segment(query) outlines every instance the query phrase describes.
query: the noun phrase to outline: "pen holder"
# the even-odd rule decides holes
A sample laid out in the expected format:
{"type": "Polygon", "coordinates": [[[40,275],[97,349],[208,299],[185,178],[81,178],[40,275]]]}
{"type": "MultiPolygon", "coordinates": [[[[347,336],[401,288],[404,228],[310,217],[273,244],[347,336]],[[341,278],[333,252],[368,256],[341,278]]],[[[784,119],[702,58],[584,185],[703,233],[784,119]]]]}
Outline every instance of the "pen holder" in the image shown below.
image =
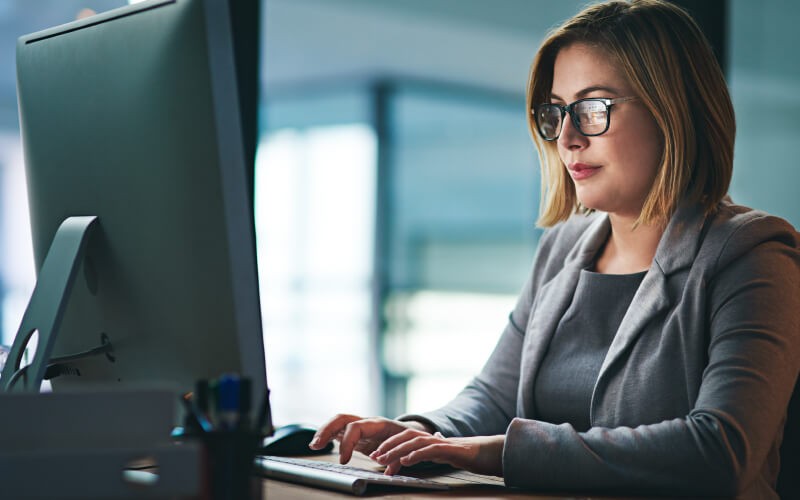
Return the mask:
{"type": "Polygon", "coordinates": [[[262,485],[260,479],[254,472],[254,459],[260,443],[260,437],[258,433],[247,430],[215,430],[197,435],[203,444],[205,449],[206,479],[206,491],[210,493],[210,498],[214,500],[238,500],[243,499],[260,500],[262,496],[262,485]]]}

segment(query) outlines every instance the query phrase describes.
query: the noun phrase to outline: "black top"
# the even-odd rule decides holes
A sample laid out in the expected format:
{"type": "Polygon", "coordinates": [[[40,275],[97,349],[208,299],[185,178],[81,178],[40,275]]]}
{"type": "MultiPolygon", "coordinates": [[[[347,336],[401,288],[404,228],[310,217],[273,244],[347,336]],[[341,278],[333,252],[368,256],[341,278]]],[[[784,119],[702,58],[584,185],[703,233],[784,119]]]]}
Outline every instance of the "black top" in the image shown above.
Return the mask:
{"type": "Polygon", "coordinates": [[[534,394],[538,420],[559,424],[568,422],[578,431],[587,431],[590,427],[589,412],[592,392],[605,356],[628,308],[646,272],[622,275],[604,274],[582,270],[572,301],[557,327],[536,378],[534,394]]]}

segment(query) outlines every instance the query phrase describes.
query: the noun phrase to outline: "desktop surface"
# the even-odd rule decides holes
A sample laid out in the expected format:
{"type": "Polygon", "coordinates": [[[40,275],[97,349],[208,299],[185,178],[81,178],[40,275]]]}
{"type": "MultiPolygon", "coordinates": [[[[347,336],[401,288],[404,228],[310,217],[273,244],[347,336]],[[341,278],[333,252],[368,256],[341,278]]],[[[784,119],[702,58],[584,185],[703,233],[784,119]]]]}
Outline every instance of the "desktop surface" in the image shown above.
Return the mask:
{"type": "MultiPolygon", "coordinates": [[[[433,471],[416,474],[411,474],[416,477],[431,478],[450,485],[451,489],[447,491],[418,490],[392,487],[388,488],[370,488],[363,497],[370,498],[402,498],[406,499],[419,498],[532,498],[529,492],[515,491],[504,487],[501,479],[490,476],[481,476],[450,469],[440,473],[433,471]],[[474,476],[473,481],[469,481],[470,476],[474,476]]],[[[292,500],[297,499],[360,498],[354,495],[266,478],[264,485],[264,496],[269,499],[283,499],[292,500]]],[[[349,465],[369,470],[380,470],[376,463],[364,456],[356,453],[349,465]]],[[[338,463],[338,452],[312,457],[316,460],[338,463]]]]}
{"type": "MultiPolygon", "coordinates": [[[[494,499],[573,499],[577,498],[588,499],[623,499],[632,500],[641,497],[601,494],[536,492],[509,488],[505,487],[501,478],[479,475],[459,470],[445,469],[440,472],[435,470],[408,474],[445,483],[452,487],[447,491],[414,490],[401,488],[377,488],[370,490],[362,497],[344,493],[301,485],[273,479],[264,479],[263,484],[264,498],[271,500],[309,500],[339,498],[346,499],[367,498],[420,499],[449,498],[494,499]]],[[[365,456],[355,453],[349,465],[371,470],[379,470],[379,466],[365,456]]],[[[338,463],[338,452],[314,457],[312,459],[338,463]]]]}

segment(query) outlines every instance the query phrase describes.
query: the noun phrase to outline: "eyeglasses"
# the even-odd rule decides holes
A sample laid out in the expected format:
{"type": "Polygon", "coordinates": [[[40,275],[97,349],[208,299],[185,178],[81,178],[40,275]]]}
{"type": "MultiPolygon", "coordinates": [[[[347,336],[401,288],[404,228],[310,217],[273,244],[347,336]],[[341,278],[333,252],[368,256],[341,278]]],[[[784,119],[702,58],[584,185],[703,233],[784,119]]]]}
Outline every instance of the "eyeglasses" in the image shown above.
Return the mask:
{"type": "Polygon", "coordinates": [[[550,103],[538,104],[532,109],[539,134],[546,141],[555,141],[560,135],[564,118],[567,113],[571,116],[573,125],[583,136],[599,136],[608,130],[610,123],[610,110],[613,105],[636,99],[636,97],[622,97],[613,99],[601,98],[588,98],[579,100],[567,105],[562,105],[550,103]]]}

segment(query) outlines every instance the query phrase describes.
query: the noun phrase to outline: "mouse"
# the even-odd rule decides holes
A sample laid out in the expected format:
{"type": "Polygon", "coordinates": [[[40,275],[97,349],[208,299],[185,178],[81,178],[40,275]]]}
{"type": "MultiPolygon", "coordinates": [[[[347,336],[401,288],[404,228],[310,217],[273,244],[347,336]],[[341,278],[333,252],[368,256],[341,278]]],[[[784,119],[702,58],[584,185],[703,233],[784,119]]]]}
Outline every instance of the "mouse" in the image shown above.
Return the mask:
{"type": "Polygon", "coordinates": [[[312,450],[308,445],[316,432],[316,428],[299,424],[290,424],[275,429],[273,435],[265,438],[262,443],[260,453],[264,455],[283,456],[303,456],[318,455],[330,453],[333,448],[333,443],[328,443],[328,445],[319,450],[312,450]]]}

